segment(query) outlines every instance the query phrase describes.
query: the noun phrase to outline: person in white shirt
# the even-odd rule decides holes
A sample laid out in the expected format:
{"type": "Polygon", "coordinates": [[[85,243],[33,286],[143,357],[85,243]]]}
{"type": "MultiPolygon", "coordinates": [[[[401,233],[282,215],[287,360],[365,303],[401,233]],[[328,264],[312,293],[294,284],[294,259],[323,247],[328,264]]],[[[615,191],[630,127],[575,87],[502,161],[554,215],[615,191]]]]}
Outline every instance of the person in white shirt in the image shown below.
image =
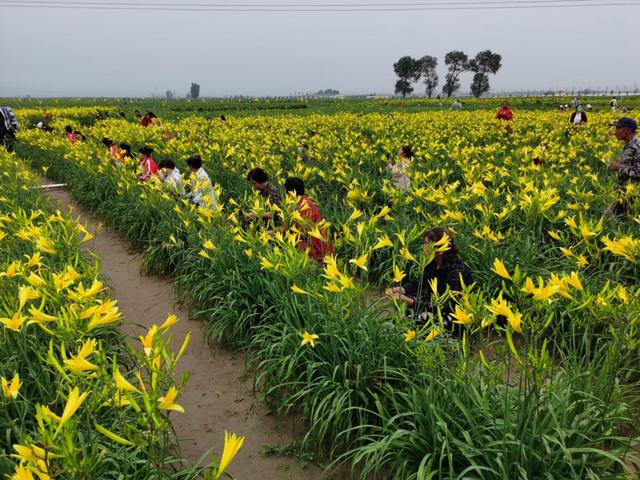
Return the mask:
{"type": "Polygon", "coordinates": [[[179,170],[171,159],[165,158],[159,163],[159,176],[163,181],[168,190],[175,192],[183,196],[185,195],[184,185],[182,179],[181,174],[179,170]]]}
{"type": "Polygon", "coordinates": [[[570,122],[575,125],[578,125],[587,122],[587,118],[586,114],[581,106],[578,106],[575,112],[573,112],[570,118],[570,122]]]}
{"type": "Polygon", "coordinates": [[[450,111],[460,111],[462,108],[462,103],[458,100],[456,99],[452,105],[450,109],[450,111]]]}
{"type": "Polygon", "coordinates": [[[618,105],[617,98],[614,96],[609,102],[612,112],[616,112],[618,105]]]}
{"type": "Polygon", "coordinates": [[[410,179],[408,175],[408,171],[410,166],[413,155],[410,145],[403,145],[398,151],[398,158],[394,165],[392,162],[388,166],[388,170],[390,171],[393,185],[400,191],[405,192],[409,189],[410,183],[410,179]]]}
{"type": "Polygon", "coordinates": [[[198,154],[187,158],[187,164],[191,173],[191,190],[187,197],[191,202],[201,207],[215,209],[217,208],[217,201],[212,183],[207,173],[202,167],[202,159],[198,154]]]}

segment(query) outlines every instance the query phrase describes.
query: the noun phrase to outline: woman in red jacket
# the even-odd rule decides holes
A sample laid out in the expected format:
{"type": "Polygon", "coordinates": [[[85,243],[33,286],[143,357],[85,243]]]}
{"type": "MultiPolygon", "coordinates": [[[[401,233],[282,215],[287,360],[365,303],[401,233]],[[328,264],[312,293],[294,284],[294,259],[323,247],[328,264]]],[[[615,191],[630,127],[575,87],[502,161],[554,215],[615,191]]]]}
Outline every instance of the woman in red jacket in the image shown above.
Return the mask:
{"type": "Polygon", "coordinates": [[[321,236],[324,240],[318,238],[309,234],[309,231],[314,229],[323,219],[323,218],[317,206],[305,193],[304,183],[302,179],[295,177],[289,177],[285,182],[285,189],[287,193],[294,192],[297,198],[297,209],[301,216],[305,221],[305,225],[300,225],[295,221],[292,225],[300,231],[301,239],[298,245],[300,250],[305,251],[309,248],[308,255],[316,261],[322,262],[325,256],[329,254],[333,254],[333,247],[329,239],[329,233],[327,229],[323,228],[319,230],[321,236]]]}
{"type": "Polygon", "coordinates": [[[509,107],[507,102],[506,101],[502,103],[502,104],[496,115],[496,118],[500,120],[511,121],[513,118],[513,113],[511,109],[509,107]]]}

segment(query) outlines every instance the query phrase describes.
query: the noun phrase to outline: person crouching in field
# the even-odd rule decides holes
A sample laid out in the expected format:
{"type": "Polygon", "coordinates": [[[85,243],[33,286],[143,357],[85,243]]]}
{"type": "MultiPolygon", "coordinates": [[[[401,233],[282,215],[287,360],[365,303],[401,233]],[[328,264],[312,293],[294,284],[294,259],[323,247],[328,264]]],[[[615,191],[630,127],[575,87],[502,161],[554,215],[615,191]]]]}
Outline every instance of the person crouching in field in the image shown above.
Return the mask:
{"type": "MultiPolygon", "coordinates": [[[[473,278],[469,269],[459,256],[459,251],[451,231],[445,228],[437,227],[426,232],[423,238],[423,253],[428,259],[436,251],[431,261],[426,265],[420,279],[408,279],[399,287],[387,288],[386,295],[389,299],[402,302],[408,305],[410,314],[415,318],[418,325],[424,325],[431,319],[437,322],[437,307],[431,286],[433,280],[437,281],[437,292],[438,296],[444,295],[448,288],[452,294],[462,291],[464,286],[471,286],[473,278]]],[[[454,324],[451,316],[455,308],[455,302],[450,298],[440,309],[444,328],[452,331],[454,324]]]]}
{"type": "Polygon", "coordinates": [[[297,211],[304,222],[293,221],[291,226],[296,228],[300,233],[300,240],[298,246],[301,251],[308,251],[309,257],[321,263],[325,256],[333,254],[334,250],[329,238],[329,233],[327,228],[320,228],[323,218],[316,204],[306,195],[304,183],[302,179],[295,177],[286,178],[285,185],[285,189],[288,195],[295,195],[297,202],[297,211]],[[315,231],[315,235],[310,234],[315,231]]]}
{"type": "Polygon", "coordinates": [[[68,125],[64,128],[65,132],[65,136],[67,140],[68,140],[70,144],[74,144],[81,140],[82,134],[79,133],[81,132],[74,132],[71,126],[69,125],[68,125]]]}
{"type": "MultiPolygon", "coordinates": [[[[254,189],[258,191],[261,197],[268,201],[269,204],[267,208],[270,209],[262,215],[262,219],[267,222],[273,218],[274,226],[280,225],[280,218],[277,212],[273,212],[273,206],[278,208],[281,206],[280,195],[276,187],[272,185],[266,172],[260,168],[254,168],[247,174],[247,180],[254,189]]],[[[253,215],[249,212],[246,216],[247,220],[253,220],[253,215]]]]}
{"type": "Polygon", "coordinates": [[[410,184],[410,180],[408,173],[413,156],[412,148],[408,145],[404,145],[398,150],[397,157],[397,161],[394,163],[389,163],[387,167],[391,175],[393,184],[396,189],[402,192],[408,191],[410,184]]]}
{"type": "Polygon", "coordinates": [[[501,120],[507,121],[511,121],[513,118],[513,113],[511,109],[510,109],[508,104],[505,100],[505,103],[504,101],[496,114],[496,119],[501,120]]]}
{"type": "Polygon", "coordinates": [[[138,149],[139,157],[139,164],[140,174],[138,178],[139,181],[145,181],[149,180],[152,176],[157,174],[158,168],[155,162],[151,156],[153,152],[152,148],[145,146],[138,149]]]}
{"type": "Polygon", "coordinates": [[[118,148],[111,139],[104,137],[101,142],[106,149],[108,155],[111,161],[115,162],[120,159],[120,152],[118,148]]]}
{"type": "Polygon", "coordinates": [[[575,112],[572,113],[570,119],[570,123],[574,125],[579,125],[585,123],[587,123],[587,118],[586,114],[583,110],[582,106],[578,105],[576,108],[575,112]]]}
{"type": "Polygon", "coordinates": [[[193,155],[187,159],[187,164],[191,174],[191,190],[187,197],[190,202],[203,208],[217,209],[217,201],[213,187],[209,176],[202,166],[202,160],[200,155],[193,155]]]}
{"type": "Polygon", "coordinates": [[[634,201],[630,198],[626,198],[628,195],[628,186],[631,182],[636,188],[640,187],[640,138],[636,137],[637,124],[634,119],[627,117],[623,117],[616,122],[609,125],[615,127],[614,133],[617,139],[624,142],[623,148],[620,154],[619,161],[610,164],[611,170],[618,172],[618,198],[614,203],[609,206],[605,212],[605,216],[617,215],[621,215],[628,211],[633,205],[634,201]]]}
{"type": "Polygon", "coordinates": [[[158,176],[164,181],[163,184],[168,191],[176,193],[181,196],[185,195],[184,187],[180,171],[179,171],[172,159],[166,158],[160,162],[158,176]]]}

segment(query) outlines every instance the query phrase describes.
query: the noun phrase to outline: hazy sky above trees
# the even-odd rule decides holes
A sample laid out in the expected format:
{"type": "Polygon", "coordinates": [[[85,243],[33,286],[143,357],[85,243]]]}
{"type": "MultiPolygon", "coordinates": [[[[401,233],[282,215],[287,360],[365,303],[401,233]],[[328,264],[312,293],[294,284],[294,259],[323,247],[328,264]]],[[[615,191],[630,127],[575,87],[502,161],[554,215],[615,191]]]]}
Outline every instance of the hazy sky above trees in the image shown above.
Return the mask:
{"type": "MultiPolygon", "coordinates": [[[[192,81],[201,84],[201,96],[252,95],[282,95],[332,88],[348,93],[392,93],[396,78],[392,66],[402,55],[438,57],[440,82],[436,92],[441,92],[445,72],[444,55],[451,50],[462,50],[471,57],[487,48],[502,55],[502,69],[489,79],[493,90],[547,89],[630,86],[640,83],[640,67],[635,46],[640,5],[631,6],[471,11],[329,12],[212,12],[65,10],[0,7],[0,96],[140,96],[174,90],[177,96],[185,96],[192,81]]],[[[247,2],[227,1],[223,3],[290,3],[300,4],[337,3],[326,0],[254,0],[247,2]]],[[[462,92],[468,91],[472,73],[462,75],[462,92]]],[[[423,92],[423,86],[417,84],[415,92],[423,92]]],[[[215,3],[199,0],[184,3],[215,3]]]]}

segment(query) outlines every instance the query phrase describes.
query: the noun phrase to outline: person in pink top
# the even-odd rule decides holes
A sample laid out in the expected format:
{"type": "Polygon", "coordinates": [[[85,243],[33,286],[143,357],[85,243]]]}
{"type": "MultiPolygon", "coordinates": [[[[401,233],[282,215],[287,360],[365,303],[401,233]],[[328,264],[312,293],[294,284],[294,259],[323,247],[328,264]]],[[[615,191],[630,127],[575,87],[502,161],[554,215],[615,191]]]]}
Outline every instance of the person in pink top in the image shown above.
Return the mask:
{"type": "Polygon", "coordinates": [[[323,220],[323,218],[317,206],[305,193],[304,183],[302,179],[294,177],[289,177],[285,182],[285,189],[287,193],[294,192],[297,198],[297,209],[301,216],[305,221],[305,225],[299,225],[296,221],[292,224],[300,231],[301,239],[298,245],[300,250],[305,251],[309,248],[308,255],[313,259],[321,263],[327,254],[333,254],[334,250],[329,238],[329,231],[325,228],[320,229],[320,235],[325,239],[324,241],[308,233],[312,229],[323,220]]]}
{"type": "Polygon", "coordinates": [[[69,142],[69,143],[74,144],[78,141],[78,139],[71,126],[67,125],[66,127],[65,125],[65,136],[69,142]]]}
{"type": "Polygon", "coordinates": [[[153,149],[149,147],[145,146],[138,149],[139,157],[139,164],[141,173],[138,179],[140,181],[146,181],[152,176],[157,174],[158,168],[155,162],[152,158],[153,149]]]}

